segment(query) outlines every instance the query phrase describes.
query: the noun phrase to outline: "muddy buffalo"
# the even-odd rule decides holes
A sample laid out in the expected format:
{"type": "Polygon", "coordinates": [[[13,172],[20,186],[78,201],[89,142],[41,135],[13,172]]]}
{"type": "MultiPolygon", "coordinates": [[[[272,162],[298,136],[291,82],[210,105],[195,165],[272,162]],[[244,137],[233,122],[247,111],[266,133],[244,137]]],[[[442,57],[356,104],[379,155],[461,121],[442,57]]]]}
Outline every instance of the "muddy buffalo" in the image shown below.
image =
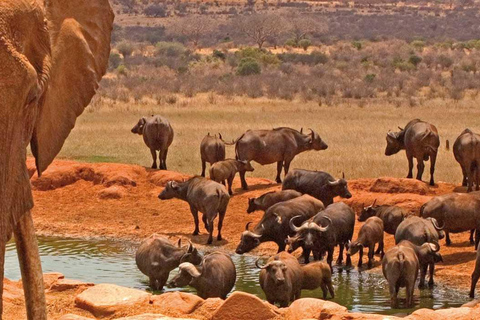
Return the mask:
{"type": "Polygon", "coordinates": [[[225,215],[230,198],[229,194],[223,185],[202,177],[196,176],[184,182],[180,183],[173,181],[169,181],[164,190],[157,196],[161,200],[165,200],[177,198],[187,202],[190,206],[191,212],[194,218],[195,228],[193,235],[199,235],[199,225],[198,210],[203,214],[202,219],[206,228],[209,232],[209,236],[207,244],[211,244],[213,240],[214,219],[219,215],[217,240],[222,240],[221,231],[225,215]]]}
{"type": "Polygon", "coordinates": [[[406,287],[406,306],[409,307],[413,306],[413,297],[416,279],[417,279],[419,267],[419,262],[415,251],[409,246],[398,244],[387,251],[382,261],[382,272],[388,283],[391,300],[391,308],[398,308],[398,301],[397,297],[399,288],[406,287]]]}
{"type": "MultiPolygon", "coordinates": [[[[311,130],[310,134],[303,134],[302,131],[298,131],[290,128],[283,127],[270,130],[249,130],[237,139],[235,146],[236,160],[254,161],[262,165],[277,163],[277,171],[276,182],[281,183],[280,175],[283,167],[286,175],[288,173],[291,162],[297,154],[305,151],[314,150],[326,150],[328,146],[315,131],[311,130]]],[[[240,175],[242,183],[242,188],[249,189],[245,179],[245,173],[240,175]]]]}
{"type": "Polygon", "coordinates": [[[181,247],[181,240],[179,240],[177,246],[174,245],[166,238],[155,235],[153,235],[142,242],[137,251],[135,259],[137,266],[142,273],[149,277],[149,283],[151,288],[155,290],[161,290],[167,281],[170,272],[177,267],[183,262],[189,262],[195,264],[199,264],[202,260],[203,257],[191,243],[185,247],[181,247]]]}
{"type": "Polygon", "coordinates": [[[273,205],[277,203],[293,199],[301,196],[302,194],[294,190],[282,190],[280,191],[274,191],[268,192],[256,198],[248,198],[248,204],[247,213],[251,213],[258,210],[262,210],[265,211],[273,205]]]}
{"type": "Polygon", "coordinates": [[[474,133],[469,129],[465,129],[456,140],[453,146],[453,151],[455,159],[461,166],[463,177],[462,185],[464,186],[468,185],[467,192],[472,191],[474,183],[476,184],[476,190],[480,190],[480,136],[474,133]]]}
{"type": "Polygon", "coordinates": [[[213,298],[217,297],[225,300],[227,295],[233,288],[236,281],[236,268],[231,258],[226,254],[219,252],[214,252],[207,255],[198,266],[188,262],[180,263],[179,270],[180,272],[173,278],[169,284],[169,287],[183,287],[188,285],[193,287],[197,290],[197,294],[204,299],[213,298]]]}
{"type": "Polygon", "coordinates": [[[428,161],[430,158],[430,185],[434,186],[434,174],[438,148],[440,144],[439,136],[436,127],[433,125],[418,119],[416,119],[409,122],[403,130],[401,127],[399,132],[389,132],[386,138],[387,142],[387,146],[385,151],[385,155],[389,156],[397,153],[401,150],[405,150],[407,156],[409,168],[407,178],[413,178],[413,159],[417,158],[417,180],[422,180],[422,176],[424,171],[424,161],[428,161]]]}
{"type": "Polygon", "coordinates": [[[422,206],[420,212],[421,216],[425,218],[435,218],[439,224],[444,226],[443,229],[446,235],[446,244],[449,245],[451,244],[449,233],[456,233],[474,230],[477,230],[475,238],[475,246],[478,246],[480,239],[480,194],[476,192],[465,194],[453,193],[435,197],[433,198],[422,206]]]}
{"type": "Polygon", "coordinates": [[[259,222],[252,230],[248,230],[249,222],[246,226],[246,230],[242,233],[240,243],[236,250],[236,254],[242,254],[251,251],[261,243],[269,241],[275,242],[278,246],[278,252],[284,251],[286,246],[286,240],[289,235],[293,236],[294,232],[290,227],[290,221],[294,216],[298,216],[295,222],[298,226],[304,221],[312,217],[318,212],[325,208],[322,202],[308,195],[305,195],[286,201],[278,203],[270,207],[264,214],[262,218],[259,222]]]}
{"type": "Polygon", "coordinates": [[[396,206],[392,206],[384,205],[376,206],[376,199],[371,206],[364,207],[358,217],[358,221],[361,222],[365,221],[369,218],[375,216],[379,217],[383,221],[384,225],[384,230],[386,233],[394,235],[400,223],[404,220],[407,213],[404,209],[396,206]]]}
{"type": "Polygon", "coordinates": [[[149,117],[142,117],[132,129],[131,132],[137,134],[142,135],[145,143],[150,150],[153,160],[152,168],[157,169],[157,156],[156,152],[159,151],[158,156],[161,170],[167,170],[166,159],[167,159],[168,149],[172,142],[174,137],[174,133],[169,121],[165,118],[158,115],[149,117]]]}
{"type": "Polygon", "coordinates": [[[201,176],[205,177],[206,164],[207,162],[211,165],[219,161],[225,160],[225,144],[220,133],[218,135],[211,136],[209,132],[203,139],[200,146],[200,151],[202,166],[202,171],[201,176]]]}
{"type": "Polygon", "coordinates": [[[282,190],[295,190],[304,194],[308,194],[320,200],[327,206],[333,203],[333,199],[337,196],[344,198],[351,198],[352,196],[348,189],[347,182],[344,178],[340,179],[336,179],[328,173],[320,171],[314,171],[298,169],[294,169],[287,174],[282,185],[282,190]]]}
{"type": "MultiPolygon", "coordinates": [[[[334,248],[338,245],[340,250],[336,264],[343,264],[343,254],[344,248],[348,241],[351,241],[353,235],[355,222],[355,213],[349,206],[342,202],[338,202],[330,205],[324,210],[315,215],[312,220],[304,222],[299,228],[293,223],[298,221],[296,216],[290,220],[290,227],[295,233],[295,237],[288,237],[287,242],[289,245],[289,252],[292,252],[301,246],[303,250],[304,263],[308,263],[310,254],[312,251],[315,260],[320,260],[327,251],[327,262],[331,267],[333,259],[334,248]]],[[[351,258],[347,253],[347,266],[351,266],[351,258]]]]}
{"type": "Polygon", "coordinates": [[[280,307],[288,307],[289,303],[300,298],[303,282],[303,270],[295,257],[286,252],[281,252],[267,260],[267,264],[261,266],[256,260],[256,266],[261,269],[259,279],[260,277],[260,285],[265,294],[267,301],[272,304],[279,303],[280,307]]]}

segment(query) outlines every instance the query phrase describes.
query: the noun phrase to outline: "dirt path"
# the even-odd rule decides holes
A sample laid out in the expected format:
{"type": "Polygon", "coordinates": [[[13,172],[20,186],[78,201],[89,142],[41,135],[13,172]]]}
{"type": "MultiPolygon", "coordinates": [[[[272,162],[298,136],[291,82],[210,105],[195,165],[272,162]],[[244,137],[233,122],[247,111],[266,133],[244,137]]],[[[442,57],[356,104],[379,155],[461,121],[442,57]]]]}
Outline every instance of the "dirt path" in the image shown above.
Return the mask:
{"type": "MultiPolygon", "coordinates": [[[[68,161],[55,161],[39,180],[35,175],[32,179],[35,200],[34,219],[38,234],[77,237],[101,237],[139,241],[154,233],[163,234],[175,240],[179,237],[187,238],[204,248],[207,238],[205,230],[201,228],[201,236],[191,236],[193,229],[193,220],[187,204],[178,200],[160,201],[157,197],[168,180],[181,181],[188,177],[180,173],[151,170],[138,166],[118,164],[87,164],[68,161]]],[[[419,207],[433,196],[460,190],[453,185],[442,183],[435,187],[429,187],[424,183],[413,180],[388,178],[362,179],[349,181],[349,187],[353,197],[346,202],[358,212],[363,204],[369,205],[377,198],[377,204],[395,204],[406,208],[412,213],[418,214],[419,207]]],[[[280,189],[280,186],[267,179],[252,179],[248,181],[252,188],[246,192],[239,189],[239,180],[235,181],[234,195],[231,199],[225,220],[223,232],[224,240],[206,248],[208,250],[221,250],[234,251],[247,222],[251,221],[255,223],[260,220],[262,213],[258,212],[248,215],[246,211],[248,198],[258,196],[266,192],[280,189]]],[[[453,244],[450,248],[442,245],[441,251],[445,262],[437,266],[436,279],[447,285],[458,287],[467,292],[470,284],[470,276],[474,267],[475,251],[468,241],[468,233],[452,235],[453,244]]],[[[268,243],[263,244],[251,253],[269,255],[276,252],[276,246],[268,243]]],[[[392,236],[386,235],[386,250],[395,244],[392,236]]],[[[357,222],[355,228],[354,239],[362,223],[357,222]]],[[[379,256],[374,267],[378,273],[380,268],[379,256]]],[[[33,176],[33,161],[29,159],[29,167],[33,176]]]]}

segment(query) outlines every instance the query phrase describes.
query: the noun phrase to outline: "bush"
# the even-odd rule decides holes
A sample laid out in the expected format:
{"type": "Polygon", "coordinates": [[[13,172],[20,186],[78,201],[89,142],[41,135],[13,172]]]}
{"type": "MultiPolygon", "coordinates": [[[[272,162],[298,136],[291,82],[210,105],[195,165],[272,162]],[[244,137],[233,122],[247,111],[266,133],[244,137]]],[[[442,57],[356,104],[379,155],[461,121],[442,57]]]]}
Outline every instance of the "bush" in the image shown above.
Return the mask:
{"type": "Polygon", "coordinates": [[[299,64],[311,65],[311,66],[319,64],[324,64],[328,62],[328,57],[324,54],[318,51],[314,51],[309,54],[305,54],[287,53],[279,54],[278,57],[282,62],[287,62],[299,64]]]}
{"type": "Polygon", "coordinates": [[[299,41],[299,46],[305,50],[305,51],[311,46],[312,42],[308,39],[303,39],[299,41]]]}
{"type": "Polygon", "coordinates": [[[285,43],[284,45],[287,46],[292,47],[296,47],[298,46],[297,42],[293,39],[288,39],[285,43]]]}
{"type": "Polygon", "coordinates": [[[376,77],[376,74],[367,74],[365,77],[365,81],[368,83],[372,83],[376,77]]]}
{"type": "Polygon", "coordinates": [[[418,50],[423,50],[423,49],[425,46],[425,42],[421,40],[415,40],[411,42],[412,47],[413,47],[418,50]]]}
{"type": "Polygon", "coordinates": [[[413,65],[416,66],[422,61],[422,58],[416,55],[411,55],[408,61],[413,65]]]}
{"type": "Polygon", "coordinates": [[[125,65],[121,65],[117,67],[116,70],[119,75],[127,76],[128,75],[127,72],[127,67],[126,69],[125,65]]]}
{"type": "Polygon", "coordinates": [[[363,47],[362,42],[358,41],[353,41],[352,44],[352,46],[358,50],[361,50],[363,47]]]}
{"type": "Polygon", "coordinates": [[[168,13],[166,7],[163,5],[159,5],[155,4],[149,6],[144,9],[144,14],[149,17],[166,17],[168,13]]]}
{"type": "Polygon", "coordinates": [[[123,41],[119,43],[116,48],[124,57],[126,57],[130,56],[133,52],[134,48],[132,43],[125,41],[123,41]]]}
{"type": "Polygon", "coordinates": [[[215,49],[212,54],[213,57],[216,58],[220,59],[224,61],[225,61],[226,57],[225,53],[219,50],[215,49]]]}
{"type": "Polygon", "coordinates": [[[158,42],[156,45],[156,55],[163,55],[169,57],[178,57],[185,54],[187,52],[187,48],[182,44],[177,42],[158,42]]]}
{"type": "Polygon", "coordinates": [[[120,54],[116,53],[110,53],[109,60],[109,69],[112,70],[113,70],[119,67],[122,61],[120,54]]]}
{"type": "Polygon", "coordinates": [[[241,59],[236,71],[237,75],[246,76],[250,75],[259,74],[261,73],[261,69],[260,65],[257,60],[251,57],[248,57],[241,59]]]}

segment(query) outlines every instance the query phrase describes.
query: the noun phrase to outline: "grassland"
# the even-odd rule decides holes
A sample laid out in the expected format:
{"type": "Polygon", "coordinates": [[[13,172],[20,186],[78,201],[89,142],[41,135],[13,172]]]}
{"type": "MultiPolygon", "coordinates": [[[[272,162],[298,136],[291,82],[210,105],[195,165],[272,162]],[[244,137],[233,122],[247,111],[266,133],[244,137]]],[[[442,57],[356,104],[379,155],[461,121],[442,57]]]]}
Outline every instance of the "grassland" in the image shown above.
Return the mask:
{"type": "MultiPolygon", "coordinates": [[[[139,104],[101,101],[90,107],[80,119],[61,152],[60,157],[90,162],[114,162],[138,164],[144,166],[151,166],[151,155],[140,136],[132,134],[130,130],[141,116],[159,114],[169,119],[175,131],[175,139],[169,151],[168,169],[193,174],[200,173],[199,144],[205,134],[221,132],[227,140],[235,139],[248,129],[271,128],[281,126],[289,126],[297,129],[310,127],[317,131],[329,145],[328,150],[319,152],[306,152],[296,157],[291,167],[324,170],[338,177],[343,170],[348,178],[375,177],[382,176],[405,177],[407,170],[407,162],[403,152],[391,157],[384,156],[385,135],[388,130],[396,130],[398,126],[404,126],[411,118],[420,118],[436,125],[440,133],[441,141],[436,173],[437,181],[460,183],[461,171],[451,152],[445,150],[445,141],[449,139],[451,145],[460,132],[467,127],[478,131],[480,115],[479,101],[465,99],[455,102],[441,99],[428,101],[420,107],[397,107],[373,100],[361,106],[355,103],[344,102],[340,105],[320,106],[314,102],[256,99],[237,97],[228,98],[217,96],[199,94],[193,98],[179,97],[177,103],[159,105],[153,102],[139,104]]],[[[256,164],[253,176],[274,179],[276,165],[262,166],[256,164]]],[[[227,147],[227,157],[234,157],[234,147],[227,147]]]]}

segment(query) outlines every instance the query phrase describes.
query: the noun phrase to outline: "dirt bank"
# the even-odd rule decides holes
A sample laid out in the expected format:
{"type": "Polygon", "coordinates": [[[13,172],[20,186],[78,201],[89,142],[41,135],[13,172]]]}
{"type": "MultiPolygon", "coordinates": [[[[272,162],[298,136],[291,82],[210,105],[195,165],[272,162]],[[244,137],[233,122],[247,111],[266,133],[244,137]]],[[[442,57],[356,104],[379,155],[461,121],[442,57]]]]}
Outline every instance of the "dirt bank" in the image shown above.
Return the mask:
{"type": "MultiPolygon", "coordinates": [[[[157,196],[168,180],[180,181],[189,177],[179,173],[151,170],[138,166],[118,164],[87,164],[69,161],[55,161],[40,179],[35,176],[33,160],[29,160],[28,164],[31,171],[35,198],[34,219],[38,234],[46,235],[85,237],[103,237],[139,241],[157,232],[173,238],[182,237],[190,239],[196,244],[203,245],[207,239],[206,231],[201,228],[201,235],[192,237],[193,221],[187,203],[178,200],[160,201],[157,196]]],[[[376,198],[378,204],[395,204],[406,208],[413,214],[418,213],[419,207],[433,196],[464,189],[450,184],[440,183],[435,188],[414,180],[387,178],[350,180],[348,185],[354,197],[344,202],[350,205],[358,212],[363,204],[371,204],[376,198]]],[[[262,213],[258,212],[248,215],[246,211],[248,198],[258,196],[266,192],[279,189],[279,185],[269,180],[252,178],[248,181],[252,189],[246,192],[240,190],[239,180],[235,181],[234,195],[231,199],[225,220],[223,232],[224,240],[219,243],[214,240],[214,245],[219,247],[207,247],[208,250],[220,249],[234,252],[246,223],[250,221],[256,222],[260,220],[262,213]]],[[[436,279],[446,284],[461,288],[467,293],[471,273],[474,267],[475,251],[469,243],[467,233],[452,235],[453,246],[449,247],[443,246],[441,250],[445,263],[437,265],[436,279]]],[[[251,254],[272,254],[276,252],[276,246],[268,243],[261,246],[251,254]]],[[[394,245],[393,237],[386,234],[386,249],[394,245]]],[[[379,271],[380,265],[378,256],[375,270],[379,271]]],[[[356,223],[355,231],[359,230],[361,223],[356,223]]]]}

